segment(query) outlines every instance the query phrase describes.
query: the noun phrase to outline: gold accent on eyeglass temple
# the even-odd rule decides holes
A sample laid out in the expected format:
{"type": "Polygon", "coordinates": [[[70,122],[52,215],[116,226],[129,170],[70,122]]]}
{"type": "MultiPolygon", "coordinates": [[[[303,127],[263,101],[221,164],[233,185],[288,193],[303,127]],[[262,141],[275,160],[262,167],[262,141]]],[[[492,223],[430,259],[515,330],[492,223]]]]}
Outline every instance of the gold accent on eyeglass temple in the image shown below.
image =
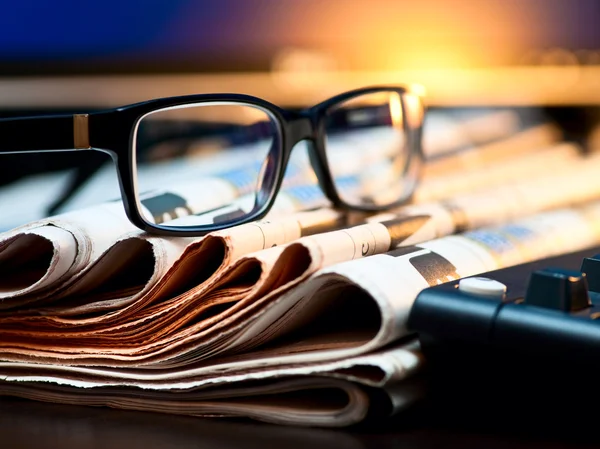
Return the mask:
{"type": "Polygon", "coordinates": [[[87,149],[91,148],[89,140],[88,114],[74,114],[73,117],[74,149],[87,149]]]}

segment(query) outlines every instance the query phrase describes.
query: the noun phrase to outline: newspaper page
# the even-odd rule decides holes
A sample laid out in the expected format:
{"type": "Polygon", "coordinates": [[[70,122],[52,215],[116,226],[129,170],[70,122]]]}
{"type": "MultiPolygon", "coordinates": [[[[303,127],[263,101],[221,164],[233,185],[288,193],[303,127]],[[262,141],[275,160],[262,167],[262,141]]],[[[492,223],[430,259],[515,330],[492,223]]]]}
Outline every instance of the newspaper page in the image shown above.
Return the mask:
{"type": "Polygon", "coordinates": [[[151,390],[136,390],[128,388],[112,387],[100,389],[91,389],[84,395],[70,387],[24,382],[8,384],[2,387],[2,394],[17,396],[29,399],[73,405],[111,406],[117,408],[142,411],[149,411],[201,417],[244,417],[276,424],[333,427],[347,426],[361,421],[366,417],[369,410],[369,396],[358,384],[336,379],[317,377],[299,377],[275,379],[267,383],[245,381],[233,386],[204,390],[180,390],[177,397],[167,399],[161,394],[151,390]]]}
{"type": "Polygon", "coordinates": [[[34,400],[75,405],[109,406],[115,408],[211,418],[235,417],[252,419],[282,425],[332,427],[345,427],[359,423],[375,413],[380,417],[391,415],[411,405],[424,394],[424,384],[419,378],[373,390],[366,388],[360,383],[320,376],[302,376],[292,377],[282,376],[267,382],[245,380],[234,385],[205,389],[179,390],[169,396],[159,391],[134,389],[125,387],[109,387],[90,389],[84,395],[74,387],[47,384],[39,382],[16,382],[0,384],[0,393],[34,400]]]}

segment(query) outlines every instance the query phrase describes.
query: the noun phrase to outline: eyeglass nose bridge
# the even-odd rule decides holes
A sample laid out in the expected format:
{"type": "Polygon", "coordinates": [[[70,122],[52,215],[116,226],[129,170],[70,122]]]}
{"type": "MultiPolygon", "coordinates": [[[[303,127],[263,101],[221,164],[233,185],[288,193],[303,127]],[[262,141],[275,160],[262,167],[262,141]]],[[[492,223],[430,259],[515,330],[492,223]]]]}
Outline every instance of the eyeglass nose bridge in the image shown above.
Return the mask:
{"type": "Polygon", "coordinates": [[[316,136],[316,127],[310,116],[299,116],[287,122],[287,132],[290,149],[302,140],[315,140],[316,136]]]}

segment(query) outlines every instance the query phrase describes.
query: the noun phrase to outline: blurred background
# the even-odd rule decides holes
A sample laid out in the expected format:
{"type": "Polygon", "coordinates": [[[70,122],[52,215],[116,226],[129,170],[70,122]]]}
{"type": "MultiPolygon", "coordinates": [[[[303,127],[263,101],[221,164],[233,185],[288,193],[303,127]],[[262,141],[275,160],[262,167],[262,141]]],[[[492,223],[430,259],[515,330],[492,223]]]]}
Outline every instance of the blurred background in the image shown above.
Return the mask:
{"type": "Polygon", "coordinates": [[[426,86],[430,104],[518,104],[597,103],[600,97],[600,28],[596,26],[600,13],[600,2],[593,0],[426,0],[414,1],[392,0],[170,0],[141,0],[96,2],[23,0],[4,4],[0,24],[0,73],[15,83],[5,83],[0,95],[6,106],[74,104],[125,102],[159,95],[226,90],[259,94],[281,103],[306,102],[352,85],[386,82],[420,83],[426,86]],[[153,77],[118,79],[125,85],[92,89],[85,83],[23,84],[21,77],[100,75],[155,75],[160,74],[201,74],[205,77],[171,79],[153,77]]]}
{"type": "Polygon", "coordinates": [[[28,0],[12,4],[3,10],[0,55],[5,68],[15,73],[80,71],[85,72],[193,71],[266,71],[272,69],[301,69],[312,64],[315,68],[338,70],[381,70],[495,67],[518,65],[551,65],[598,64],[600,56],[597,46],[600,32],[596,26],[600,13],[600,4],[594,0],[458,0],[413,2],[393,0],[241,0],[199,1],[188,0],[152,1],[145,0],[88,2],[66,1],[47,2],[28,0]]]}
{"type": "MultiPolygon", "coordinates": [[[[116,106],[156,97],[211,92],[239,92],[260,96],[286,107],[299,108],[352,88],[376,84],[410,84],[424,94],[428,110],[424,140],[428,157],[512,138],[534,125],[553,124],[553,139],[577,141],[586,152],[599,145],[600,70],[600,2],[596,0],[418,0],[169,0],[105,0],[101,2],[23,0],[3,3],[0,18],[0,114],[4,116],[45,112],[78,112],[116,106]]],[[[28,190],[21,182],[25,177],[77,168],[77,173],[68,172],[44,192],[56,199],[43,201],[35,212],[23,212],[15,222],[36,218],[71,187],[74,178],[88,179],[108,159],[101,154],[62,153],[58,155],[8,155],[0,159],[0,183],[10,189],[0,199],[0,207],[15,207],[14,192],[28,190]]],[[[41,196],[40,189],[31,187],[30,191],[41,196]]]]}

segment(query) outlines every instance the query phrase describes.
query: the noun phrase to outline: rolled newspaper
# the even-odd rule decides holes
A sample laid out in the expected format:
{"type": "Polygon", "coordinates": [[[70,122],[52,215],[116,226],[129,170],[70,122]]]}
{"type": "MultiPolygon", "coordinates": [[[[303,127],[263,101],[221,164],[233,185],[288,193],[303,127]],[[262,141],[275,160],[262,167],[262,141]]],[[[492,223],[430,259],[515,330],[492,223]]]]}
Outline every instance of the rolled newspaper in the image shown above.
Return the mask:
{"type": "Polygon", "coordinates": [[[430,160],[447,157],[467,150],[484,147],[489,143],[508,140],[528,130],[544,126],[560,140],[562,134],[557,126],[547,123],[542,114],[532,111],[529,117],[523,116],[521,111],[506,109],[493,110],[485,111],[451,111],[429,110],[427,114],[423,139],[423,147],[426,158],[430,160]]]}
{"type": "Polygon", "coordinates": [[[423,169],[423,177],[444,176],[451,172],[468,171],[483,169],[492,164],[497,164],[507,160],[542,151],[560,143],[562,138],[562,131],[556,126],[549,123],[543,123],[497,139],[491,139],[476,146],[469,146],[469,142],[463,143],[461,150],[446,154],[430,155],[438,157],[427,158],[428,154],[426,153],[427,162],[423,169]]]}
{"type": "Polygon", "coordinates": [[[530,152],[518,157],[502,160],[498,162],[491,161],[474,168],[455,171],[451,170],[428,177],[424,176],[415,193],[415,202],[419,203],[443,199],[459,193],[474,192],[481,188],[488,188],[510,184],[540,173],[558,173],[569,164],[578,160],[582,153],[581,148],[573,143],[563,143],[549,147],[542,151],[530,152]]]}

